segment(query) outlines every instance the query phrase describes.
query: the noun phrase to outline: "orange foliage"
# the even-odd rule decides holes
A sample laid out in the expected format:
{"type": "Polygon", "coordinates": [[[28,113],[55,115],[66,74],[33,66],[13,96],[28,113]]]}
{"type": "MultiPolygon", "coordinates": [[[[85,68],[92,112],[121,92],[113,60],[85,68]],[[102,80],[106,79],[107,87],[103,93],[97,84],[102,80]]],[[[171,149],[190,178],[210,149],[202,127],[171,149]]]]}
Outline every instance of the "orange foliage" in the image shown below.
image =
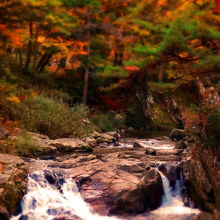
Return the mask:
{"type": "Polygon", "coordinates": [[[19,131],[18,126],[18,122],[16,121],[5,121],[7,122],[2,123],[4,122],[0,122],[0,126],[8,130],[9,131],[9,135],[13,135],[17,133],[19,131]]]}
{"type": "Polygon", "coordinates": [[[124,69],[129,72],[136,72],[140,70],[140,68],[136,66],[125,66],[124,69]]]}

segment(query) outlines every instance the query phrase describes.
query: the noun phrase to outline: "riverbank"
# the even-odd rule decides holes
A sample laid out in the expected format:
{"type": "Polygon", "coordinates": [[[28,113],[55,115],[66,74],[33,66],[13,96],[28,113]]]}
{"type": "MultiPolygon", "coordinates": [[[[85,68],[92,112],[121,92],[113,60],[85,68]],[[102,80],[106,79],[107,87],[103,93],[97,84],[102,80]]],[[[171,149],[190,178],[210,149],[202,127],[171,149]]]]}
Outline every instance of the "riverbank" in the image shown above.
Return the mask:
{"type": "MultiPolygon", "coordinates": [[[[19,202],[23,195],[25,195],[28,182],[26,178],[28,173],[33,176],[27,179],[33,178],[34,173],[42,171],[41,176],[52,188],[61,189],[60,179],[67,180],[71,180],[78,188],[83,199],[92,210],[100,216],[105,216],[112,215],[126,219],[143,219],[147,216],[151,219],[164,219],[156,213],[152,213],[149,217],[149,211],[158,208],[162,204],[163,200],[164,189],[162,179],[158,169],[160,169],[168,179],[172,190],[175,190],[176,183],[180,176],[180,169],[184,176],[187,189],[189,193],[182,196],[184,204],[189,206],[189,199],[192,198],[197,202],[193,197],[193,190],[189,190],[191,186],[192,176],[187,176],[187,172],[191,173],[191,170],[186,169],[189,162],[193,163],[194,159],[189,158],[189,150],[190,146],[188,137],[178,141],[172,141],[169,137],[165,136],[154,138],[136,139],[138,138],[120,138],[121,134],[116,132],[110,132],[103,134],[94,133],[92,136],[79,139],[67,138],[63,139],[51,140],[45,136],[32,133],[32,137],[40,143],[46,149],[50,149],[49,153],[45,149],[46,155],[41,155],[39,159],[22,158],[5,154],[1,154],[2,161],[4,171],[1,174],[1,189],[1,215],[7,217],[20,211],[19,206],[19,202]],[[180,145],[181,140],[186,143],[180,145]]],[[[185,215],[181,215],[181,219],[215,219],[215,214],[208,213],[196,214],[193,211],[185,215]]],[[[54,218],[64,216],[64,219],[68,219],[64,212],[58,212],[54,218]]],[[[210,210],[203,209],[216,214],[215,208],[210,210]]],[[[177,219],[178,214],[168,216],[177,219]]],[[[79,215],[78,217],[70,219],[80,219],[79,215]]],[[[203,208],[199,202],[198,206],[203,208]]],[[[202,176],[201,181],[205,180],[202,176]]],[[[197,203],[192,206],[196,207],[197,203]]],[[[215,206],[215,202],[211,207],[215,206]]]]}

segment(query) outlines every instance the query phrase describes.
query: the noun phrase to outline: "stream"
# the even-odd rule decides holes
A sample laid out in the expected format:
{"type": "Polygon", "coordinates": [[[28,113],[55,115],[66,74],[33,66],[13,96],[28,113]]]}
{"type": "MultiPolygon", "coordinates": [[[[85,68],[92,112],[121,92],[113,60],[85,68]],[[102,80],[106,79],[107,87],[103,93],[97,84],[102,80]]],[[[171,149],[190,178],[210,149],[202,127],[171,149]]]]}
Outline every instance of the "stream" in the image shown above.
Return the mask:
{"type": "MultiPolygon", "coordinates": [[[[179,162],[179,155],[173,154],[174,143],[167,139],[145,139],[123,138],[117,146],[113,145],[105,146],[101,145],[97,147],[93,154],[85,154],[79,155],[73,154],[47,159],[30,160],[30,172],[28,176],[27,191],[21,202],[21,210],[20,214],[11,218],[11,220],[109,220],[125,219],[140,220],[144,219],[155,220],[189,220],[200,213],[199,209],[190,208],[186,201],[186,190],[184,184],[184,179],[181,171],[178,172],[178,176],[171,187],[169,179],[164,171],[160,169],[161,164],[169,173],[169,169],[177,167],[179,162]],[[109,195],[114,194],[114,191],[124,191],[120,187],[129,182],[118,182],[125,177],[132,179],[132,184],[145,172],[138,168],[144,166],[139,162],[142,157],[146,158],[144,151],[149,148],[161,151],[158,155],[149,155],[146,160],[152,166],[151,170],[154,169],[158,172],[162,182],[162,187],[163,193],[160,206],[152,211],[145,211],[142,215],[139,211],[128,214],[112,211],[108,211],[111,209],[105,204],[113,204],[112,199],[109,199],[109,195]],[[142,144],[143,148],[134,149],[133,144],[136,141],[142,144]],[[106,189],[106,182],[108,178],[111,179],[111,190],[106,189]],[[119,176],[112,179],[113,174],[119,176]],[[120,155],[122,155],[123,160],[120,160],[120,155]],[[113,164],[118,165],[113,169],[113,164]]],[[[128,185],[127,190],[129,191],[134,185],[128,185]]]]}

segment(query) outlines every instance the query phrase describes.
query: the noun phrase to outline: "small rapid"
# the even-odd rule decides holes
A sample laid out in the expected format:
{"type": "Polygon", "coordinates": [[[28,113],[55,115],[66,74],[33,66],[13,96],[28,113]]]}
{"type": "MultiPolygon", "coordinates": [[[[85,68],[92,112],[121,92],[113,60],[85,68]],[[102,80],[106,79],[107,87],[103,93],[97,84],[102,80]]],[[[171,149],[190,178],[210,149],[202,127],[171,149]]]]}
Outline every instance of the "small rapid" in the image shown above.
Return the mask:
{"type": "Polygon", "coordinates": [[[57,178],[56,184],[53,180],[48,181],[45,177],[45,173],[42,171],[38,171],[28,175],[28,179],[27,194],[23,198],[21,205],[22,211],[19,215],[11,218],[11,220],[19,220],[23,219],[34,220],[50,220],[58,218],[64,219],[87,220],[115,220],[118,219],[114,217],[100,216],[94,212],[90,206],[86,203],[80,193],[76,183],[70,179],[63,179],[62,175],[56,174],[57,178]],[[53,182],[55,184],[50,184],[53,182]]]}
{"type": "MultiPolygon", "coordinates": [[[[173,151],[173,143],[168,140],[163,141],[153,139],[142,141],[143,148],[132,150],[131,147],[134,148],[132,144],[128,145],[127,140],[123,140],[126,151],[112,145],[112,149],[118,151],[109,153],[107,150],[103,152],[96,150],[101,155],[98,157],[93,155],[81,154],[66,155],[52,159],[45,160],[41,159],[36,160],[34,159],[30,160],[30,172],[27,179],[27,183],[26,194],[23,198],[21,203],[20,212],[17,216],[13,216],[10,220],[117,220],[121,219],[126,220],[189,220],[193,216],[200,215],[200,210],[187,207],[188,202],[185,189],[183,176],[178,165],[180,163],[174,159],[177,157],[170,157],[169,160],[160,160],[170,156],[167,153],[163,156],[145,154],[145,148],[153,148],[160,152],[164,150],[169,151],[173,151]],[[121,190],[126,190],[131,193],[126,186],[131,182],[123,180],[129,178],[134,181],[142,183],[141,176],[144,177],[148,170],[142,168],[147,164],[146,168],[153,169],[158,176],[157,170],[161,176],[162,184],[158,177],[161,192],[157,198],[159,205],[161,200],[161,206],[153,211],[144,211],[149,209],[145,205],[141,214],[137,212],[118,213],[113,216],[107,216],[109,212],[108,206],[96,205],[90,201],[100,200],[104,205],[111,204],[112,200],[104,200],[106,195],[110,197],[116,191],[120,197],[121,190]],[[85,178],[86,183],[80,183],[81,179],[85,178]],[[162,186],[164,193],[161,199],[162,192],[162,186]],[[105,189],[110,189],[106,194],[105,189]]],[[[149,194],[147,199],[151,200],[155,195],[149,194]]]]}

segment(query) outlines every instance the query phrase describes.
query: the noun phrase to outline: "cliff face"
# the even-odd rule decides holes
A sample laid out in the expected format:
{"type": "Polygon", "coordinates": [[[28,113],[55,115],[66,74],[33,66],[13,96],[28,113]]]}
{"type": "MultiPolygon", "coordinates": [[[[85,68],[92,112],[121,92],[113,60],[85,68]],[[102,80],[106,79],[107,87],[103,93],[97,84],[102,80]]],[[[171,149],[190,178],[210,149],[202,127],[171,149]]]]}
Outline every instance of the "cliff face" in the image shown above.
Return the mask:
{"type": "Polygon", "coordinates": [[[219,153],[210,151],[212,150],[207,149],[202,145],[191,144],[184,150],[183,154],[183,158],[181,164],[182,170],[185,178],[187,189],[189,193],[190,198],[203,210],[213,213],[215,219],[220,219],[220,160],[219,153]]]}

